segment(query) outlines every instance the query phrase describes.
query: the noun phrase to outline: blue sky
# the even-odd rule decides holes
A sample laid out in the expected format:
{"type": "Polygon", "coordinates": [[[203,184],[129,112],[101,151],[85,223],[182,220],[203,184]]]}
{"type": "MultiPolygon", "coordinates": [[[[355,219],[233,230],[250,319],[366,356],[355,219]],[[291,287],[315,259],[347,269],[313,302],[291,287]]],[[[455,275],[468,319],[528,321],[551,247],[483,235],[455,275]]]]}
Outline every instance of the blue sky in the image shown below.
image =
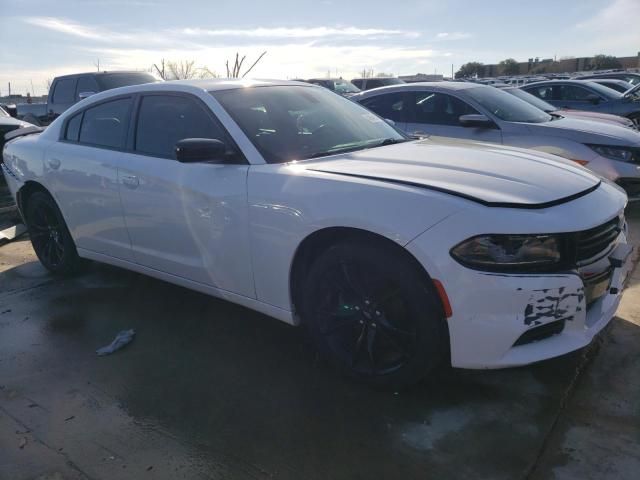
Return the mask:
{"type": "Polygon", "coordinates": [[[98,58],[102,69],[148,69],[162,58],[169,60],[191,60],[220,74],[225,74],[224,62],[238,51],[251,61],[266,49],[268,53],[252,73],[262,78],[287,78],[337,75],[351,79],[364,69],[396,74],[431,73],[435,72],[448,74],[465,62],[475,60],[490,64],[506,58],[585,56],[601,53],[623,56],[634,55],[640,50],[640,0],[537,0],[532,2],[480,0],[363,1],[357,0],[266,0],[260,1],[176,0],[0,0],[0,93],[5,94],[10,80],[13,92],[24,93],[33,86],[36,94],[44,93],[47,79],[60,74],[94,70],[98,58]]]}

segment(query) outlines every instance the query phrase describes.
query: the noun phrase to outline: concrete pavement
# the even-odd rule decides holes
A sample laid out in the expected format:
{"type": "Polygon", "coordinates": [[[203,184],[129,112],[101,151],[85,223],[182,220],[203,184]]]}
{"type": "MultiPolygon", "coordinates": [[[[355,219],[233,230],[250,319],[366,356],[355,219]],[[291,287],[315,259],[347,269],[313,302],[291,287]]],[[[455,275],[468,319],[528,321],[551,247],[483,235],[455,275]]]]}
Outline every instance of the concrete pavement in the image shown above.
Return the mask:
{"type": "MultiPolygon", "coordinates": [[[[640,313],[638,273],[625,295],[619,315],[593,348],[528,367],[501,371],[451,371],[409,392],[378,392],[342,379],[315,358],[299,330],[238,306],[116,268],[94,264],[81,276],[62,280],[49,276],[36,260],[27,240],[0,246],[0,480],[45,479],[178,479],[392,479],[435,478],[458,479],[634,478],[640,467],[638,408],[640,368],[640,313]],[[134,327],[138,335],[132,344],[112,356],[97,357],[94,349],[109,343],[118,331],[134,327]]],[[[640,212],[630,212],[634,238],[640,238],[640,212]]]]}

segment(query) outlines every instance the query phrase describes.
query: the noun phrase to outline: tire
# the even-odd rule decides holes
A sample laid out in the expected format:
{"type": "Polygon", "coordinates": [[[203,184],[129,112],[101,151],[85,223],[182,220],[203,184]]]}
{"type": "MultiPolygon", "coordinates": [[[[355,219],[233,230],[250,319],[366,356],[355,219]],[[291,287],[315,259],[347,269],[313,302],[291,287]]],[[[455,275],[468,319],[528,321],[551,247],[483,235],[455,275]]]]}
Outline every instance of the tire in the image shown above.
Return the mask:
{"type": "Polygon", "coordinates": [[[321,254],[311,267],[302,292],[301,317],[321,355],[340,371],[350,377],[373,386],[387,388],[402,388],[418,382],[427,376],[443,363],[449,351],[449,338],[442,306],[432,283],[410,258],[400,252],[376,242],[355,242],[347,241],[331,247],[321,254]]]}
{"type": "Polygon", "coordinates": [[[628,117],[635,125],[636,130],[640,130],[640,113],[636,113],[631,115],[628,117]]]}
{"type": "Polygon", "coordinates": [[[47,192],[34,192],[27,200],[25,218],[31,242],[35,252],[42,265],[52,273],[64,275],[76,272],[80,265],[80,259],[77,253],[76,247],[67,227],[61,212],[54,200],[47,192]]]}

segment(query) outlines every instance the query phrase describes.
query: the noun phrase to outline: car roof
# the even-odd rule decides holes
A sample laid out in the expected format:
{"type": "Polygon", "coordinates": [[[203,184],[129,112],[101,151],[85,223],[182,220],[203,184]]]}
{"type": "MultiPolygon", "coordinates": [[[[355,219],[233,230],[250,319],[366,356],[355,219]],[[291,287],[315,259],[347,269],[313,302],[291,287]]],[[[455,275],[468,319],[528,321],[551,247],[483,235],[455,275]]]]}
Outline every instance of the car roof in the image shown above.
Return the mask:
{"type": "Polygon", "coordinates": [[[154,75],[150,73],[143,71],[102,71],[98,72],[85,72],[63,75],[57,76],[56,79],[67,78],[89,75],[94,76],[101,76],[117,74],[145,74],[154,75]]]}
{"type": "Polygon", "coordinates": [[[496,88],[488,85],[466,82],[439,81],[437,82],[420,82],[391,85],[364,91],[356,94],[353,98],[363,98],[393,91],[419,91],[425,89],[431,89],[447,91],[462,91],[477,88],[496,88]]]}
{"type": "Polygon", "coordinates": [[[119,95],[131,94],[141,92],[165,92],[178,91],[192,93],[205,91],[209,92],[216,91],[238,89],[252,87],[279,86],[299,86],[309,88],[325,88],[310,83],[288,80],[270,80],[248,79],[191,79],[139,84],[120,87],[95,94],[89,98],[98,100],[104,99],[119,95]]]}

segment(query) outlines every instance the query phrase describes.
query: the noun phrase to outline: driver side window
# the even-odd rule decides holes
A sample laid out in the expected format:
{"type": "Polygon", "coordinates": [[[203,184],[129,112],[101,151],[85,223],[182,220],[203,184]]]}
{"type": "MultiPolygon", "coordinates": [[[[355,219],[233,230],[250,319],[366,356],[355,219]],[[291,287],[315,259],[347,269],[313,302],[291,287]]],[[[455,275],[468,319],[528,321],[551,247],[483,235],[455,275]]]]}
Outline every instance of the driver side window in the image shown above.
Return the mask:
{"type": "Polygon", "coordinates": [[[561,100],[574,101],[588,101],[590,96],[595,94],[585,88],[573,85],[561,85],[559,88],[559,97],[561,100]]]}
{"type": "Polygon", "coordinates": [[[442,93],[424,91],[415,93],[414,102],[415,123],[442,125],[457,126],[463,126],[459,121],[459,116],[470,114],[479,114],[476,110],[458,98],[442,93]]]}
{"type": "Polygon", "coordinates": [[[203,106],[199,105],[194,99],[176,95],[147,95],[142,98],[137,117],[134,149],[138,152],[164,158],[175,158],[175,146],[178,141],[187,138],[203,138],[225,140],[226,136],[222,128],[212,119],[203,106]]]}

